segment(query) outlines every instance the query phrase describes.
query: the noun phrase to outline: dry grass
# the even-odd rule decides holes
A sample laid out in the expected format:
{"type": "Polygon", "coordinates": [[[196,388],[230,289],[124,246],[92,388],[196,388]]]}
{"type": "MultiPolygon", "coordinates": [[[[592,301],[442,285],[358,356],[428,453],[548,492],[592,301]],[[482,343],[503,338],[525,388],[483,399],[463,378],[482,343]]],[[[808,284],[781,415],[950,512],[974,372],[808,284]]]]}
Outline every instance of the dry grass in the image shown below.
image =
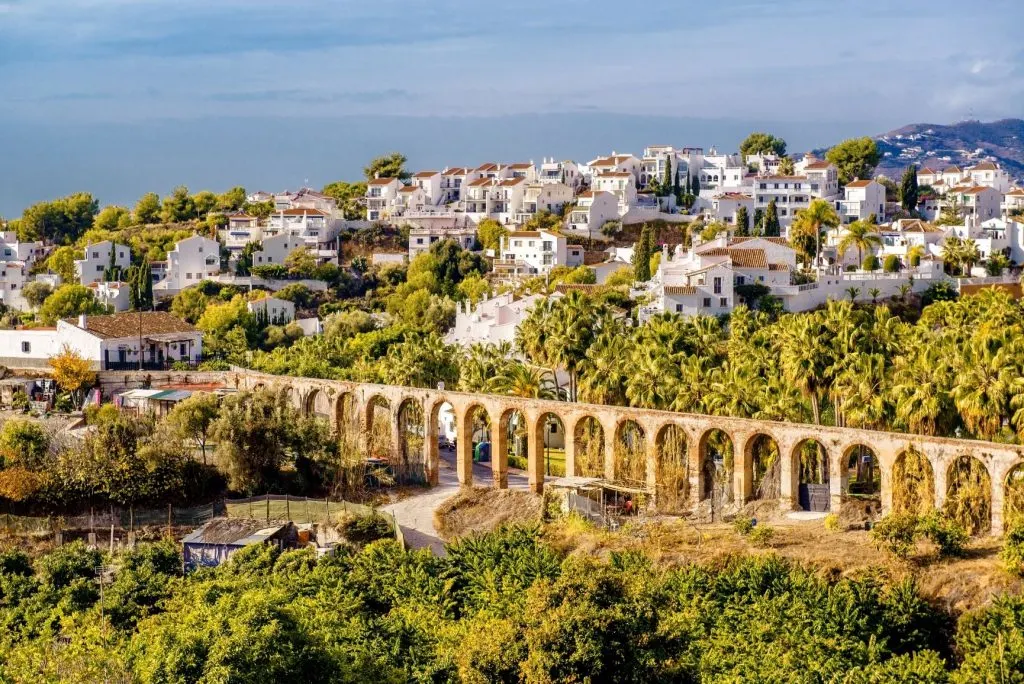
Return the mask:
{"type": "Polygon", "coordinates": [[[644,551],[657,561],[670,566],[691,563],[716,563],[731,555],[773,553],[818,570],[826,576],[854,576],[879,567],[888,578],[897,579],[910,575],[916,576],[923,594],[956,613],[982,605],[999,594],[1024,592],[1024,579],[1014,577],[1001,568],[997,555],[1001,541],[993,538],[973,539],[964,558],[939,560],[934,549],[923,543],[908,562],[896,560],[874,546],[866,531],[828,532],[822,521],[772,520],[775,535],[766,549],[757,548],[747,539],[738,535],[729,524],[696,525],[679,518],[661,518],[628,525],[616,532],[562,520],[545,526],[545,538],[556,548],[566,553],[606,557],[612,552],[631,549],[644,551]]]}
{"type": "Polygon", "coordinates": [[[449,540],[474,533],[491,531],[504,524],[517,523],[535,523],[540,521],[542,510],[542,497],[527,491],[477,487],[465,488],[455,495],[444,501],[434,512],[434,526],[443,540],[449,540]]]}

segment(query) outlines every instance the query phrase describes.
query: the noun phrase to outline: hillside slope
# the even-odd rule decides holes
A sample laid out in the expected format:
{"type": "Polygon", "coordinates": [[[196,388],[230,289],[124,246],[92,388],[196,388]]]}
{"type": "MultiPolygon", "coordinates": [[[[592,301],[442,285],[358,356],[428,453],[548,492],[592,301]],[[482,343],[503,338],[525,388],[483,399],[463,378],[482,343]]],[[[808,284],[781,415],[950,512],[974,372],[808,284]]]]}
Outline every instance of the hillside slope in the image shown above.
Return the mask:
{"type": "Polygon", "coordinates": [[[954,164],[962,167],[986,160],[997,162],[1015,179],[1024,181],[1024,119],[1005,119],[991,122],[966,121],[950,125],[912,124],[875,137],[883,157],[877,172],[897,179],[910,163],[937,168],[954,164]]]}

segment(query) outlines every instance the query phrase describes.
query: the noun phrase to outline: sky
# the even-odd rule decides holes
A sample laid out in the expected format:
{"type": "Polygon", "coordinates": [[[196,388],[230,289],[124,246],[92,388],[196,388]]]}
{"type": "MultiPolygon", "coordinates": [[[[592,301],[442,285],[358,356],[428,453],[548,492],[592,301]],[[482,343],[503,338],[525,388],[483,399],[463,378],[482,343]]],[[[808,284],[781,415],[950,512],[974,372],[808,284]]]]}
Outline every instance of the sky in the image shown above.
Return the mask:
{"type": "Polygon", "coordinates": [[[792,151],[824,146],[848,136],[878,134],[911,122],[948,123],[971,116],[988,120],[1024,113],[1024,50],[1018,38],[1024,7],[1022,0],[947,1],[779,0],[701,2],[664,0],[630,3],[608,0],[518,0],[514,3],[443,0],[0,0],[0,215],[14,216],[32,202],[79,190],[94,192],[103,203],[130,204],[145,191],[167,192],[175,185],[222,190],[237,184],[274,191],[358,177],[367,158],[395,149],[406,153],[413,169],[555,157],[587,160],[610,150],[640,152],[647,143],[734,149],[749,130],[767,130],[784,135],[792,151]]]}

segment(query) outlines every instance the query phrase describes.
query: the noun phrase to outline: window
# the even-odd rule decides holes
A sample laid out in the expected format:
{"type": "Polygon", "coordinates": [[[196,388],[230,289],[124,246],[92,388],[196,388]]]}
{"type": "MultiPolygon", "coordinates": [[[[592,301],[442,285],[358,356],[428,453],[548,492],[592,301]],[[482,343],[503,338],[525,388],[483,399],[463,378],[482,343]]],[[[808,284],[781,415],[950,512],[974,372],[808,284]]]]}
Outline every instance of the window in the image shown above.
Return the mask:
{"type": "Polygon", "coordinates": [[[203,247],[200,246],[198,249],[198,253],[203,253],[203,247]]]}
{"type": "Polygon", "coordinates": [[[708,308],[712,307],[711,306],[711,298],[705,297],[707,298],[703,298],[703,307],[708,308]]]}
{"type": "Polygon", "coordinates": [[[190,273],[186,273],[186,279],[188,280],[192,279],[192,274],[190,273]]]}
{"type": "Polygon", "coordinates": [[[722,277],[715,277],[713,280],[713,288],[715,294],[721,294],[722,290],[722,277]]]}
{"type": "Polygon", "coordinates": [[[93,252],[92,254],[92,258],[97,259],[95,258],[99,258],[99,253],[97,252],[93,252]]]}
{"type": "Polygon", "coordinates": [[[676,304],[675,307],[675,311],[680,314],[683,310],[683,305],[681,304],[676,304]]]}
{"type": "Polygon", "coordinates": [[[30,353],[31,349],[31,343],[27,341],[22,341],[21,346],[22,353],[30,353]]]}
{"type": "Polygon", "coordinates": [[[105,268],[101,265],[97,265],[96,267],[96,271],[98,272],[102,272],[104,269],[105,268]]]}
{"type": "Polygon", "coordinates": [[[726,308],[728,305],[728,299],[724,297],[723,297],[719,299],[720,304],[718,305],[722,308],[726,308]]]}
{"type": "Polygon", "coordinates": [[[416,244],[423,244],[423,238],[417,238],[416,240],[416,244]]]}

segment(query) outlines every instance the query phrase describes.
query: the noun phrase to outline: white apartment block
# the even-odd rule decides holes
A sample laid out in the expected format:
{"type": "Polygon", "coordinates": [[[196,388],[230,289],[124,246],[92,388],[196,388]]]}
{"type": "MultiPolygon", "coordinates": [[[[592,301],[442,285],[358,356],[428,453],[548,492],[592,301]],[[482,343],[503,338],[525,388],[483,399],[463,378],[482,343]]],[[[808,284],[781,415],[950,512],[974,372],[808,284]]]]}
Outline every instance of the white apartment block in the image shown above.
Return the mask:
{"type": "Polygon", "coordinates": [[[249,313],[264,320],[271,325],[284,325],[291,322],[295,319],[295,306],[293,302],[268,295],[256,300],[247,301],[247,309],[249,313]]]}
{"type": "MultiPolygon", "coordinates": [[[[513,292],[508,292],[491,298],[485,297],[476,307],[467,302],[457,302],[456,318],[454,326],[445,337],[446,344],[456,344],[467,347],[475,343],[489,344],[514,343],[516,329],[534,305],[545,299],[545,295],[534,295],[516,300],[513,292]]],[[[551,297],[559,297],[563,295],[555,294],[551,297]]]]}
{"type": "Polygon", "coordinates": [[[633,178],[634,189],[640,180],[641,160],[631,154],[619,154],[613,151],[612,155],[595,159],[586,165],[585,174],[591,178],[591,189],[595,189],[594,184],[594,178],[599,175],[613,173],[629,173],[633,178]]]}
{"type": "Polygon", "coordinates": [[[87,286],[93,293],[94,297],[99,303],[109,307],[115,314],[129,310],[130,306],[130,287],[128,283],[116,281],[111,282],[96,282],[92,283],[87,286]]]}
{"type": "Polygon", "coordinates": [[[876,224],[884,221],[886,216],[885,209],[886,191],[884,186],[873,180],[853,180],[844,187],[844,198],[835,202],[837,213],[844,224],[867,219],[873,214],[876,218],[876,224]]]}
{"type": "Polygon", "coordinates": [[[924,250],[925,256],[941,256],[943,242],[947,233],[941,228],[920,219],[902,219],[893,222],[888,226],[880,226],[878,232],[882,242],[878,250],[880,260],[889,255],[894,255],[900,258],[904,266],[909,266],[908,257],[909,250],[915,247],[920,247],[924,250]]]}
{"type": "Polygon", "coordinates": [[[333,215],[337,209],[337,201],[332,197],[308,188],[303,188],[295,192],[285,191],[274,196],[275,210],[279,212],[290,209],[314,209],[322,212],[327,215],[333,215]]]}
{"type": "Polygon", "coordinates": [[[434,243],[449,239],[454,240],[462,249],[471,250],[476,245],[477,239],[476,227],[469,227],[418,227],[410,229],[409,238],[409,259],[411,260],[420,254],[429,250],[434,243]]]}
{"type": "Polygon", "coordinates": [[[963,186],[974,187],[978,186],[992,188],[1002,193],[1009,192],[1012,184],[1009,174],[996,163],[989,161],[984,161],[962,170],[956,166],[950,166],[940,171],[925,167],[918,171],[917,176],[919,185],[930,185],[938,194],[944,194],[952,188],[963,186]]]}
{"type": "Polygon", "coordinates": [[[538,176],[538,181],[543,184],[554,184],[561,183],[571,188],[574,192],[578,192],[584,181],[584,177],[579,165],[572,161],[557,161],[553,158],[542,160],[538,176]]]}
{"type": "Polygon", "coordinates": [[[0,234],[0,303],[15,309],[24,309],[29,307],[21,294],[21,290],[29,280],[29,273],[33,265],[45,256],[45,249],[41,241],[19,242],[16,233],[9,231],[5,231],[0,234]]]}
{"type": "Polygon", "coordinates": [[[745,207],[747,211],[748,229],[753,229],[754,211],[754,200],[752,194],[732,191],[716,193],[711,200],[712,212],[716,219],[731,225],[736,225],[736,215],[740,207],[745,207]]]}
{"type": "Polygon", "coordinates": [[[435,206],[444,203],[444,196],[442,193],[442,173],[435,171],[421,171],[414,174],[411,179],[411,184],[421,190],[423,195],[423,203],[428,205],[435,206]]]}
{"type": "Polygon", "coordinates": [[[838,183],[838,172],[835,166],[827,162],[818,161],[809,155],[795,166],[798,175],[790,176],[759,176],[754,178],[752,186],[755,210],[766,210],[771,200],[775,199],[780,226],[786,234],[797,212],[808,207],[813,199],[819,198],[834,201],[839,192],[838,183]]]}
{"type": "Polygon", "coordinates": [[[173,250],[168,253],[166,276],[154,286],[154,290],[165,294],[172,295],[212,277],[220,273],[220,242],[196,234],[189,238],[178,242],[173,250]]]}
{"type": "Polygon", "coordinates": [[[1024,189],[1014,188],[1007,192],[1004,196],[1001,206],[1001,210],[1004,216],[1007,216],[1014,212],[1024,211],[1024,189]]]}
{"type": "Polygon", "coordinates": [[[544,211],[554,214],[561,214],[565,207],[572,204],[574,197],[574,191],[568,186],[561,183],[533,183],[526,186],[523,198],[521,213],[516,215],[513,221],[517,224],[525,223],[536,214],[544,211]]]}
{"type": "Polygon", "coordinates": [[[583,192],[578,196],[576,205],[571,211],[568,218],[568,230],[573,233],[594,237],[601,236],[600,229],[607,221],[619,220],[619,206],[617,198],[611,193],[591,190],[583,192]]]}
{"type": "Polygon", "coordinates": [[[618,206],[618,214],[623,217],[629,210],[637,205],[637,191],[635,178],[632,173],[625,171],[609,171],[596,174],[591,178],[591,189],[596,192],[606,192],[612,194],[616,199],[618,206]]]}
{"type": "Polygon", "coordinates": [[[1003,196],[1001,192],[990,187],[978,186],[959,186],[948,189],[943,202],[947,204],[955,199],[959,204],[960,209],[963,215],[976,217],[979,221],[984,221],[1001,216],[1001,207],[1003,200],[1003,196]]]}
{"type": "Polygon", "coordinates": [[[259,242],[263,239],[263,230],[257,218],[243,214],[236,214],[228,217],[228,226],[218,231],[219,238],[224,245],[231,253],[233,258],[237,258],[248,243],[259,242]]]}
{"type": "Polygon", "coordinates": [[[401,186],[400,180],[393,178],[375,178],[368,181],[365,199],[367,210],[366,220],[371,221],[387,220],[395,210],[397,194],[401,186]]]}
{"type": "Polygon", "coordinates": [[[95,282],[104,280],[104,273],[112,264],[124,270],[131,266],[131,254],[128,245],[116,244],[108,240],[85,246],[83,258],[74,262],[76,271],[80,284],[85,285],[95,282]],[[113,251],[113,263],[111,257],[113,251]]]}
{"type": "Polygon", "coordinates": [[[504,224],[512,223],[517,216],[522,214],[527,183],[523,178],[502,178],[483,176],[469,183],[464,192],[463,205],[466,213],[473,221],[478,222],[485,218],[493,218],[504,224]]]}
{"type": "Polygon", "coordinates": [[[745,185],[745,181],[748,171],[740,155],[720,154],[712,147],[707,154],[703,156],[701,165],[691,170],[691,176],[698,177],[700,181],[701,193],[713,193],[727,189],[739,189],[745,185]]]}
{"type": "Polygon", "coordinates": [[[464,167],[445,168],[441,174],[441,197],[440,204],[446,204],[457,203],[464,199],[463,190],[469,182],[475,180],[480,176],[474,170],[464,167]]]}
{"type": "Polygon", "coordinates": [[[269,235],[287,233],[302,239],[309,250],[317,258],[318,263],[337,262],[337,248],[336,241],[339,231],[340,221],[331,214],[318,209],[302,208],[292,208],[273,214],[270,218],[264,234],[269,235]]]}
{"type": "MultiPolygon", "coordinates": [[[[674,182],[676,173],[679,169],[679,159],[674,147],[665,145],[655,145],[646,147],[641,160],[638,184],[639,189],[648,189],[652,183],[662,183],[665,179],[665,171],[669,169],[669,179],[674,182]]],[[[681,183],[685,182],[681,179],[681,183]]]]}
{"type": "Polygon", "coordinates": [[[527,163],[521,162],[519,163],[513,163],[508,165],[509,177],[512,178],[522,179],[528,183],[534,183],[538,181],[538,176],[536,166],[531,162],[527,163]]]}
{"type": "Polygon", "coordinates": [[[1005,193],[1009,191],[1011,187],[1011,180],[1008,173],[1002,169],[995,163],[988,161],[984,161],[966,169],[966,175],[973,185],[993,188],[1001,193],[1005,193]]]}
{"type": "Polygon", "coordinates": [[[495,275],[501,278],[515,279],[520,277],[544,275],[550,272],[555,266],[565,266],[574,267],[582,264],[582,251],[573,250],[573,255],[570,259],[566,238],[559,234],[547,231],[515,231],[502,238],[498,252],[498,257],[493,264],[495,275]]]}

